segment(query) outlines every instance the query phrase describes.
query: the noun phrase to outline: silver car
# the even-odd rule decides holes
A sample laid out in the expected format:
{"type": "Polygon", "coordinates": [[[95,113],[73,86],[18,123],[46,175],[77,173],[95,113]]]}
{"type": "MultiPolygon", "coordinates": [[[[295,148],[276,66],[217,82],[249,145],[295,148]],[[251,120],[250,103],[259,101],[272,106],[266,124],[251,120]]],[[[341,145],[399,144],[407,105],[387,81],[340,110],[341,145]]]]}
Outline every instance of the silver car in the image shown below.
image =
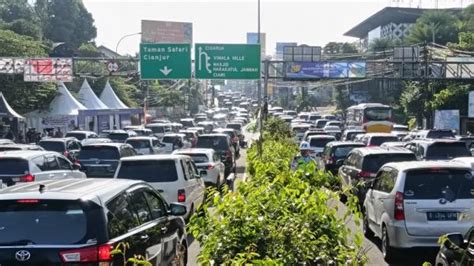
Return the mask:
{"type": "Polygon", "coordinates": [[[141,136],[139,137],[132,137],[128,138],[125,142],[126,144],[130,144],[137,152],[139,155],[158,154],[165,154],[166,152],[166,145],[162,144],[156,137],[145,136],[141,136]]]}
{"type": "Polygon", "coordinates": [[[471,168],[458,163],[439,161],[416,161],[412,162],[390,163],[384,165],[377,174],[366,195],[364,203],[364,215],[363,226],[366,237],[376,236],[382,240],[382,252],[386,261],[389,262],[399,248],[427,247],[439,247],[438,240],[440,236],[452,232],[459,232],[465,235],[473,223],[474,211],[474,179],[471,173],[471,168]]]}

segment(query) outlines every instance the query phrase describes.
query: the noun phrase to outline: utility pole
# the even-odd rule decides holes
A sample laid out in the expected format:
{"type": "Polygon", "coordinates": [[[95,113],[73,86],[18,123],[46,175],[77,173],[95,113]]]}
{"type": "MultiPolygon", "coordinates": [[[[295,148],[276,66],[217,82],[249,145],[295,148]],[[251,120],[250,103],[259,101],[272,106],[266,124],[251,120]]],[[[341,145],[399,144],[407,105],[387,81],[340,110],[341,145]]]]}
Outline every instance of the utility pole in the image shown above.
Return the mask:
{"type": "MultiPolygon", "coordinates": [[[[258,104],[259,116],[259,120],[257,124],[259,125],[258,129],[260,134],[258,144],[258,154],[261,156],[263,152],[263,122],[262,115],[263,117],[262,106],[262,101],[261,97],[262,91],[261,77],[261,73],[259,73],[259,76],[257,82],[257,96],[258,104]]],[[[261,31],[260,27],[261,22],[260,13],[260,0],[256,0],[258,1],[258,16],[257,27],[258,27],[257,34],[257,41],[260,46],[260,56],[261,54],[261,31]]]]}

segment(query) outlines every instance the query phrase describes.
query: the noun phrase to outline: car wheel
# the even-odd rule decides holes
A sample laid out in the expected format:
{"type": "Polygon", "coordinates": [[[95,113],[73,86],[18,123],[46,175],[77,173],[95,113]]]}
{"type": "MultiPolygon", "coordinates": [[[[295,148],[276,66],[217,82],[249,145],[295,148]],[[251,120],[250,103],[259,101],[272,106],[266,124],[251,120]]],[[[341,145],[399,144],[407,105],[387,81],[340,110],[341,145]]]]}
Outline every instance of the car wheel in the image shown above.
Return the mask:
{"type": "Polygon", "coordinates": [[[182,243],[178,243],[176,249],[176,254],[172,265],[177,266],[185,266],[187,263],[187,249],[186,245],[182,243]]]}
{"type": "Polygon", "coordinates": [[[363,219],[363,224],[362,222],[363,227],[363,231],[364,235],[367,239],[372,239],[374,236],[374,234],[370,228],[369,225],[367,212],[364,212],[363,219]]]}
{"type": "Polygon", "coordinates": [[[390,243],[388,235],[388,231],[385,225],[383,225],[382,230],[382,241],[381,245],[382,253],[386,262],[389,263],[393,261],[395,254],[394,256],[395,250],[390,245],[390,243]]]}

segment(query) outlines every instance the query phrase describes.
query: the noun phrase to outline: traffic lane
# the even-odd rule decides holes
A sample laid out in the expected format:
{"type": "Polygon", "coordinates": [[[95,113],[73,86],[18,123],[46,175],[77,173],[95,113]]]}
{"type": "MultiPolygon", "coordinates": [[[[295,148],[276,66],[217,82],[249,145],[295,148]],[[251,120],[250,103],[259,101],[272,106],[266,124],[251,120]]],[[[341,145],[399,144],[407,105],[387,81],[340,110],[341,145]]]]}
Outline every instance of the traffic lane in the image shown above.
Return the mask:
{"type": "MultiPolygon", "coordinates": [[[[383,255],[381,251],[381,242],[379,238],[374,237],[373,239],[364,238],[363,245],[363,251],[366,255],[368,259],[367,265],[387,266],[386,265],[398,266],[402,266],[421,265],[425,262],[430,262],[434,266],[436,255],[440,248],[417,248],[411,249],[399,250],[397,259],[395,259],[393,263],[389,264],[384,260],[383,255]]],[[[345,222],[349,228],[351,232],[358,232],[362,233],[362,225],[358,226],[355,224],[353,215],[349,217],[345,222]]],[[[338,213],[339,217],[343,217],[345,212],[346,212],[347,208],[344,204],[338,202],[338,213]]]]}
{"type": "MultiPolygon", "coordinates": [[[[245,169],[247,153],[247,149],[241,149],[240,153],[240,157],[236,160],[236,168],[237,172],[234,180],[234,191],[238,186],[241,181],[242,182],[244,174],[245,174],[245,169]]],[[[198,241],[196,241],[192,235],[188,233],[188,265],[192,266],[197,265],[198,265],[197,261],[197,257],[200,251],[200,247],[198,241]]]]}

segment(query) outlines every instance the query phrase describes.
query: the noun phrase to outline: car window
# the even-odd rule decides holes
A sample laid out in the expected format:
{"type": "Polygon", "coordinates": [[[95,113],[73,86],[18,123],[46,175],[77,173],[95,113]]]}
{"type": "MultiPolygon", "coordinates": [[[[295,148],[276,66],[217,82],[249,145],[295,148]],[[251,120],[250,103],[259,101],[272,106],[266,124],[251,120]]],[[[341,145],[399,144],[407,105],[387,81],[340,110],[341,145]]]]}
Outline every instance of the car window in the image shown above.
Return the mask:
{"type": "Polygon", "coordinates": [[[456,199],[474,199],[474,179],[469,171],[458,169],[420,169],[416,170],[408,171],[406,175],[404,191],[405,199],[439,199],[443,198],[455,200],[456,199]]]}
{"type": "Polygon", "coordinates": [[[151,212],[148,206],[147,200],[146,200],[144,192],[144,189],[140,189],[131,192],[129,197],[131,206],[138,216],[141,223],[146,223],[152,220],[151,212]]]}
{"type": "Polygon", "coordinates": [[[188,174],[189,172],[189,177],[190,179],[194,179],[197,174],[197,171],[194,170],[193,165],[189,160],[186,160],[185,164],[187,168],[188,174]]]}
{"type": "Polygon", "coordinates": [[[136,180],[142,180],[148,182],[172,182],[177,180],[178,176],[175,161],[173,160],[139,160],[135,161],[122,161],[120,168],[117,175],[117,178],[131,179],[136,180]]]}
{"type": "Polygon", "coordinates": [[[59,168],[65,170],[72,170],[72,168],[71,163],[67,160],[63,158],[58,156],[57,159],[59,164],[59,168]]]}
{"type": "Polygon", "coordinates": [[[144,194],[149,206],[151,211],[151,215],[153,219],[157,219],[166,216],[166,210],[165,205],[162,199],[152,191],[148,190],[146,190],[144,194]]]}
{"type": "Polygon", "coordinates": [[[80,145],[76,142],[75,141],[71,141],[68,145],[68,148],[66,149],[71,150],[78,150],[80,149],[80,145]]]}
{"type": "Polygon", "coordinates": [[[197,144],[197,148],[209,148],[217,150],[227,150],[229,147],[229,145],[226,137],[199,137],[198,140],[197,144]]]}
{"type": "Polygon", "coordinates": [[[49,151],[55,151],[61,153],[63,153],[65,150],[65,146],[64,142],[56,141],[40,141],[39,144],[44,150],[49,151]]]}
{"type": "Polygon", "coordinates": [[[344,162],[344,165],[352,166],[353,165],[354,157],[355,156],[353,152],[352,154],[350,154],[344,162]]]}
{"type": "Polygon", "coordinates": [[[36,157],[32,159],[33,165],[34,163],[36,167],[37,167],[42,171],[46,170],[45,169],[45,160],[44,156],[38,156],[40,157],[36,157]]]}
{"type": "Polygon", "coordinates": [[[132,210],[127,199],[128,195],[124,193],[118,196],[109,202],[106,206],[109,211],[107,215],[108,221],[108,226],[109,238],[114,238],[124,234],[131,230],[139,225],[138,219],[132,210]]]}
{"type": "Polygon", "coordinates": [[[382,143],[387,142],[394,142],[398,141],[398,137],[394,136],[379,136],[375,137],[372,137],[370,140],[370,145],[376,146],[380,146],[382,143]]]}
{"type": "Polygon", "coordinates": [[[375,181],[374,188],[375,190],[387,193],[391,192],[393,190],[395,183],[395,176],[392,175],[391,171],[387,169],[387,170],[382,171],[378,177],[376,183],[375,181]]]}
{"type": "Polygon", "coordinates": [[[460,157],[471,156],[469,151],[466,147],[464,143],[460,142],[448,142],[446,143],[442,142],[434,143],[427,148],[426,155],[426,159],[450,159],[460,157]]]}
{"type": "Polygon", "coordinates": [[[46,171],[59,170],[59,165],[56,159],[56,156],[52,155],[46,155],[45,158],[45,169],[46,171]]]}
{"type": "Polygon", "coordinates": [[[90,145],[92,146],[84,146],[80,152],[78,156],[79,161],[80,160],[87,160],[93,158],[93,159],[110,160],[116,160],[120,159],[119,151],[116,147],[108,146],[103,146],[97,145],[99,146],[90,145]]]}
{"type": "Polygon", "coordinates": [[[0,175],[23,175],[29,172],[29,166],[28,161],[23,159],[17,158],[0,158],[0,175]]]}
{"type": "Polygon", "coordinates": [[[150,148],[150,141],[146,139],[130,139],[126,141],[126,143],[131,145],[134,149],[146,149],[150,148]]]}
{"type": "Polygon", "coordinates": [[[415,155],[410,153],[389,153],[385,154],[373,154],[365,156],[363,160],[362,168],[359,168],[365,171],[375,173],[385,164],[391,162],[415,161],[416,159],[415,155]]]}
{"type": "Polygon", "coordinates": [[[335,140],[336,139],[326,138],[311,138],[310,141],[310,146],[313,147],[325,147],[326,144],[330,142],[335,140]]]}
{"type": "Polygon", "coordinates": [[[152,145],[155,147],[161,146],[159,144],[161,143],[157,140],[155,139],[152,140],[152,145]]]}
{"type": "MultiPolygon", "coordinates": [[[[333,154],[334,154],[334,157],[339,158],[345,158],[349,152],[353,150],[355,148],[360,146],[337,146],[339,147],[335,147],[333,154]]],[[[331,150],[327,148],[326,148],[328,151],[327,155],[330,155],[329,151],[331,150]]]]}

